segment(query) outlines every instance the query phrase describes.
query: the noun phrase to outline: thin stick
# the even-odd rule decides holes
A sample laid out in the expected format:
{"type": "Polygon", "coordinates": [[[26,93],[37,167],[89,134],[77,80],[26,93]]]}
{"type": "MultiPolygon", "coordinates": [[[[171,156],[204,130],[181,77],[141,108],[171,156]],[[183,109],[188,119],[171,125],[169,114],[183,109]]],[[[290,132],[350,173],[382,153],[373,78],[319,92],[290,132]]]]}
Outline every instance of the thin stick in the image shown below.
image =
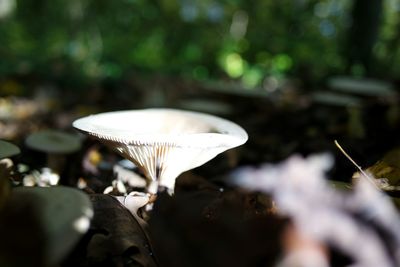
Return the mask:
{"type": "Polygon", "coordinates": [[[362,167],[357,164],[349,155],[341,146],[338,142],[337,140],[334,140],[335,145],[336,145],[341,152],[349,159],[351,163],[353,163],[363,176],[371,183],[377,188],[379,187],[375,184],[374,178],[373,178],[366,172],[362,169],[362,167]]]}

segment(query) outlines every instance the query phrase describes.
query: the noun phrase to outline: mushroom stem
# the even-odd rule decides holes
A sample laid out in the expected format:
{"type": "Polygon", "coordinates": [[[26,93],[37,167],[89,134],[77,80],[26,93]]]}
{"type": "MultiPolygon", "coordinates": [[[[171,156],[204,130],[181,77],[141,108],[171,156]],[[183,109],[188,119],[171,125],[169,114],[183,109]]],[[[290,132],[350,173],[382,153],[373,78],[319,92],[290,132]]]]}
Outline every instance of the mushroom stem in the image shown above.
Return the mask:
{"type": "Polygon", "coordinates": [[[159,186],[159,182],[156,180],[150,180],[147,187],[147,191],[150,195],[151,196],[149,200],[149,201],[145,207],[146,212],[147,211],[151,211],[153,207],[153,204],[157,196],[159,186]]]}
{"type": "Polygon", "coordinates": [[[0,160],[0,209],[3,207],[7,199],[10,194],[11,189],[10,188],[9,180],[8,180],[11,175],[12,170],[13,166],[13,162],[10,159],[6,158],[0,160]]]}
{"type": "Polygon", "coordinates": [[[65,155],[62,155],[50,153],[47,156],[47,167],[48,167],[60,175],[64,169],[66,162],[65,155]]]}
{"type": "Polygon", "coordinates": [[[149,194],[156,195],[158,190],[159,184],[157,180],[151,180],[149,183],[147,190],[149,194]]]}

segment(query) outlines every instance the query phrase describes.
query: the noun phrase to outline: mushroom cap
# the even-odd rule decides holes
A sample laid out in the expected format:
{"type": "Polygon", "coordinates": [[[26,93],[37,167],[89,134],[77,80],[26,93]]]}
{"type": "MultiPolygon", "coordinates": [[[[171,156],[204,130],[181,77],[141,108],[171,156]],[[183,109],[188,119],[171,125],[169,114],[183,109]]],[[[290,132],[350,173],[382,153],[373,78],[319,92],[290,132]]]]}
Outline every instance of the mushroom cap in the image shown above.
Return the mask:
{"type": "Polygon", "coordinates": [[[0,140],[0,159],[11,157],[16,155],[20,154],[20,150],[18,147],[11,143],[3,140],[0,140]]]}
{"type": "Polygon", "coordinates": [[[177,147],[195,147],[204,148],[223,147],[230,148],[241,145],[247,141],[248,135],[241,127],[234,123],[218,117],[202,113],[170,109],[147,109],[143,110],[119,111],[103,113],[82,118],[73,122],[73,126],[83,132],[101,139],[131,145],[145,145],[166,144],[177,147]]]}
{"type": "Polygon", "coordinates": [[[360,106],[362,102],[360,98],[355,96],[333,92],[327,91],[318,91],[311,94],[313,101],[318,103],[323,104],[334,106],[355,107],[356,107],[360,106]]]}
{"type": "Polygon", "coordinates": [[[29,202],[34,209],[38,222],[41,226],[46,240],[45,254],[46,266],[55,266],[71,251],[80,239],[83,234],[88,230],[91,218],[93,217],[93,208],[89,197],[84,193],[79,190],[73,188],[60,186],[54,187],[19,187],[14,189],[11,198],[10,203],[21,202],[29,202]]]}
{"type": "Polygon", "coordinates": [[[74,127],[96,138],[112,147],[122,155],[132,161],[143,170],[149,180],[160,182],[159,184],[172,190],[177,176],[184,171],[200,166],[225,150],[241,145],[247,141],[248,136],[244,129],[232,122],[215,116],[201,113],[170,109],[146,109],[144,110],[118,111],[98,114],[79,119],[72,123],[74,127]]]}
{"type": "Polygon", "coordinates": [[[393,86],[387,82],[374,79],[366,78],[359,78],[344,76],[336,76],[328,79],[328,86],[335,90],[340,91],[362,95],[367,96],[392,96],[396,93],[393,89],[393,86]]]}
{"type": "Polygon", "coordinates": [[[80,149],[81,145],[81,140],[77,135],[71,134],[56,130],[41,130],[43,131],[36,132],[29,135],[25,141],[26,144],[29,148],[43,152],[55,154],[67,154],[75,152],[80,149]]]}

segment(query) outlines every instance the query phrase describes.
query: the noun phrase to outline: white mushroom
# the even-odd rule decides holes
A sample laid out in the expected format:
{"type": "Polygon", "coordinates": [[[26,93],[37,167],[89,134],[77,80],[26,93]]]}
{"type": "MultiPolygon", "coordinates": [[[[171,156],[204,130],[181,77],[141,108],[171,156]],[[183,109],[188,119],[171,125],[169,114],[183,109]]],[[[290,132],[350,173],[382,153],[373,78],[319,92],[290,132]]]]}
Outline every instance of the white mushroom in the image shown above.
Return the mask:
{"type": "Polygon", "coordinates": [[[116,196],[116,199],[130,211],[132,215],[136,218],[140,218],[138,214],[137,215],[138,210],[148,204],[151,198],[150,194],[146,193],[139,192],[133,191],[135,192],[132,192],[126,196],[116,196]]]}
{"type": "Polygon", "coordinates": [[[94,137],[113,148],[126,158],[134,162],[145,174],[149,181],[148,192],[156,194],[159,186],[166,187],[169,192],[173,192],[175,180],[180,173],[199,166],[210,160],[223,151],[241,145],[246,142],[248,138],[247,134],[241,127],[234,123],[218,117],[200,113],[169,109],[148,109],[144,110],[121,111],[98,114],[79,119],[72,123],[74,127],[94,137]]]}

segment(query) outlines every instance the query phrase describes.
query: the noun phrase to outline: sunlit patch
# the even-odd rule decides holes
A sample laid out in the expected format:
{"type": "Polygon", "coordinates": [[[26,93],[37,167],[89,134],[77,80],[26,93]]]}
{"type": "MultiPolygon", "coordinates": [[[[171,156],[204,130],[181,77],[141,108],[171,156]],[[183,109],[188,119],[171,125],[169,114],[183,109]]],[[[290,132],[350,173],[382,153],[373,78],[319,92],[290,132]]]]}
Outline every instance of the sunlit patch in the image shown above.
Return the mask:
{"type": "Polygon", "coordinates": [[[77,186],[79,189],[83,189],[87,187],[87,183],[85,179],[81,177],[78,179],[77,186]]]}
{"type": "Polygon", "coordinates": [[[263,82],[263,88],[268,92],[273,92],[277,90],[279,86],[279,81],[276,77],[272,76],[268,76],[270,77],[266,77],[263,82]]]}
{"type": "Polygon", "coordinates": [[[76,231],[80,233],[84,233],[88,230],[90,225],[90,221],[88,217],[86,216],[82,216],[73,222],[73,227],[76,231]]]}
{"type": "Polygon", "coordinates": [[[89,208],[87,208],[83,210],[83,212],[85,215],[86,216],[89,218],[92,218],[94,214],[93,210],[89,208]]]}
{"type": "Polygon", "coordinates": [[[23,179],[23,185],[27,187],[31,187],[35,186],[36,182],[36,178],[32,175],[31,174],[26,176],[23,179]]]}
{"type": "Polygon", "coordinates": [[[260,85],[261,82],[263,77],[263,74],[261,70],[256,68],[251,68],[244,72],[242,79],[242,81],[243,83],[246,88],[253,88],[259,85],[260,85]]]}
{"type": "Polygon", "coordinates": [[[277,54],[273,59],[273,68],[274,68],[279,72],[284,72],[290,70],[293,65],[293,61],[291,57],[289,55],[285,54],[277,54]]]}
{"type": "Polygon", "coordinates": [[[109,193],[113,192],[114,189],[113,186],[109,186],[104,189],[103,194],[111,194],[109,193]]]}
{"type": "Polygon", "coordinates": [[[44,183],[51,185],[49,186],[53,186],[57,185],[60,179],[60,176],[52,171],[50,168],[42,168],[41,179],[44,183]]]}
{"type": "Polygon", "coordinates": [[[17,4],[15,0],[0,0],[0,19],[8,16],[12,14],[15,9],[17,4]]]}
{"type": "Polygon", "coordinates": [[[245,63],[241,56],[237,53],[232,53],[227,55],[224,61],[224,66],[225,70],[229,76],[233,78],[237,78],[243,75],[245,64],[245,63]]]}
{"type": "Polygon", "coordinates": [[[236,12],[235,12],[232,19],[232,23],[230,28],[230,32],[233,38],[237,40],[238,40],[244,37],[247,31],[248,22],[249,18],[247,12],[243,11],[244,10],[240,10],[236,12]]]}

